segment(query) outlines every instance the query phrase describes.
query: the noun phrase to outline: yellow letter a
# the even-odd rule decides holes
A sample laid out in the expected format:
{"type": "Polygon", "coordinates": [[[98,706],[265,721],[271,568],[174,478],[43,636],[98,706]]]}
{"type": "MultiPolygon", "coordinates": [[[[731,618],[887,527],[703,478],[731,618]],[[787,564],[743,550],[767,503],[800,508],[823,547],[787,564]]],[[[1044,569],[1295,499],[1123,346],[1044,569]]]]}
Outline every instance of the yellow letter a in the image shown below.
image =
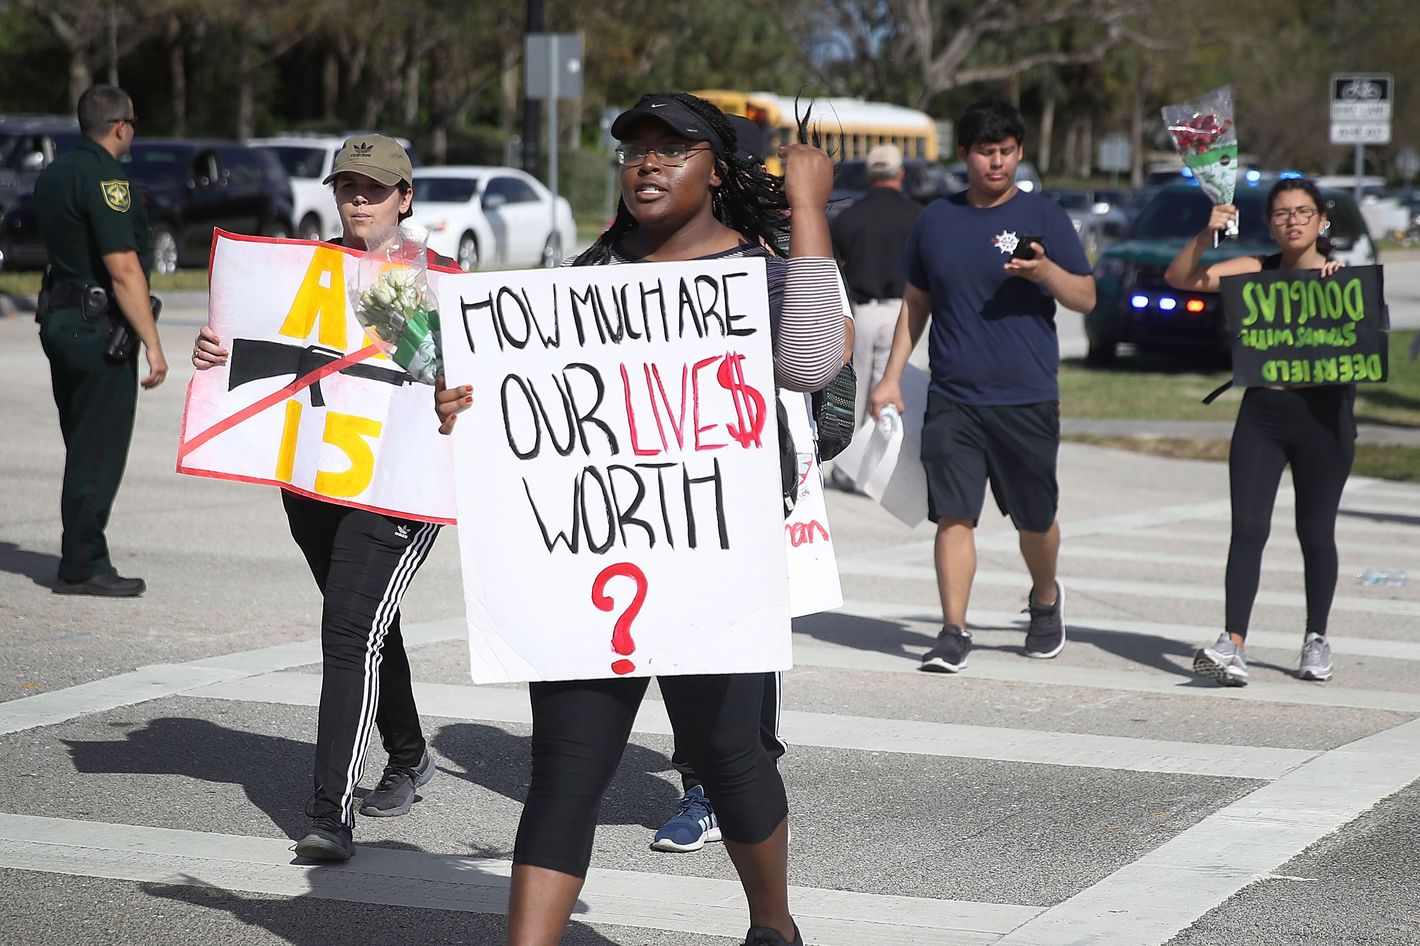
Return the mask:
{"type": "Polygon", "coordinates": [[[344,353],[346,345],[346,302],[343,270],[344,254],[335,248],[322,246],[317,248],[287,316],[280,330],[280,334],[306,341],[318,321],[318,344],[344,353]]]}

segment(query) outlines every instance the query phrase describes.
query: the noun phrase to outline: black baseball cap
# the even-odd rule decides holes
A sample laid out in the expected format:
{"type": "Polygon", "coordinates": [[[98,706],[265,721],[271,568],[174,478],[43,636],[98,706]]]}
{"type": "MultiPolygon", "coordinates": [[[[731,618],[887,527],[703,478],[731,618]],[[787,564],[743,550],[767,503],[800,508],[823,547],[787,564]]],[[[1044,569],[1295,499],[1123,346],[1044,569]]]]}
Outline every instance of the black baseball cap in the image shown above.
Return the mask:
{"type": "Polygon", "coordinates": [[[738,115],[727,115],[728,120],[736,132],[736,156],[742,160],[754,164],[764,163],[765,159],[765,146],[766,130],[749,118],[738,115]]]}
{"type": "Polygon", "coordinates": [[[724,154],[725,146],[719,135],[698,115],[678,100],[664,93],[653,93],[644,96],[631,108],[623,112],[616,118],[611,127],[612,136],[623,141],[633,125],[643,117],[657,120],[668,126],[677,134],[691,141],[707,140],[717,153],[724,154]]]}

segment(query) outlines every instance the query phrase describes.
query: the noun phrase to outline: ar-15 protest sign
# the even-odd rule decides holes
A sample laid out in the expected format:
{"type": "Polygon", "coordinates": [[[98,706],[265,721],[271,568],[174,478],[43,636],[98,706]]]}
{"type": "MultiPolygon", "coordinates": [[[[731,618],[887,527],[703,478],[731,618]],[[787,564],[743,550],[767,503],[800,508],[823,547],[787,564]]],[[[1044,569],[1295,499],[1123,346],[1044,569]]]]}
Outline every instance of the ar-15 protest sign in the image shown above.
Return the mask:
{"type": "Polygon", "coordinates": [[[450,385],[472,384],[473,402],[454,428],[456,492],[473,679],[486,682],[776,670],[790,666],[788,582],[764,261],[755,258],[462,275],[442,280],[439,293],[446,372],[450,385]]]}
{"type": "Polygon", "coordinates": [[[1269,270],[1221,279],[1225,323],[1232,342],[1233,383],[1240,387],[1336,383],[1381,382],[1386,381],[1389,322],[1384,299],[1382,269],[1377,266],[1345,268],[1324,279],[1316,270],[1269,270]]]}
{"type": "Polygon", "coordinates": [[[455,519],[450,444],[438,434],[431,386],[417,384],[373,345],[351,313],[348,288],[360,256],[353,251],[325,244],[237,236],[219,230],[214,236],[210,282],[209,323],[230,353],[228,364],[195,373],[189,386],[177,464],[178,472],[273,485],[311,497],[413,519],[449,523],[455,519]]]}

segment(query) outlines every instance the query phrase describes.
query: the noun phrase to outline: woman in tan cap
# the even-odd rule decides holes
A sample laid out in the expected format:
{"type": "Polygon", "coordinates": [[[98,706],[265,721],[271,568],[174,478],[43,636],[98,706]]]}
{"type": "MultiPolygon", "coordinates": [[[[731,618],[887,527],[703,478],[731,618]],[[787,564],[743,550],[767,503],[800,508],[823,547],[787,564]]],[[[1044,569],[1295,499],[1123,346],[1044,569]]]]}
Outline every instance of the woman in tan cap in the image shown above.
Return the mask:
{"type": "MultiPolygon", "coordinates": [[[[354,791],[360,779],[371,725],[378,727],[389,761],[376,788],[365,797],[359,811],[368,816],[396,816],[409,812],[419,788],[434,775],[413,696],[409,664],[400,633],[399,606],[404,592],[427,556],[440,526],[331,503],[283,489],[282,498],[292,535],[301,549],[324,598],[321,633],[323,668],[315,757],[313,797],[305,808],[311,820],[309,832],[296,843],[296,855],[318,861],[345,861],[353,854],[354,791]]],[[[360,250],[379,250],[396,237],[399,223],[410,215],[413,195],[411,161],[403,148],[388,136],[369,134],[352,137],[343,144],[324,183],[331,184],[344,234],[330,243],[360,250]]],[[[229,355],[211,326],[203,326],[194,346],[192,362],[199,371],[225,364],[229,355]]],[[[429,253],[428,263],[456,269],[455,261],[429,253]]]]}
{"type": "MultiPolygon", "coordinates": [[[[843,315],[825,211],[832,181],[832,162],[822,151],[804,144],[781,149],[786,174],[782,182],[736,153],[737,133],[715,105],[684,92],[649,94],[614,122],[623,198],[612,226],[575,263],[585,265],[754,257],[766,259],[775,375],[778,386],[803,392],[822,388],[842,366],[843,315]],[[793,210],[787,261],[774,246],[787,210],[793,210]]],[[[600,800],[616,771],[649,679],[625,678],[532,683],[532,776],[514,850],[507,941],[514,946],[552,946],[559,941],[579,896],[589,865],[600,800]]],[[[658,682],[680,747],[714,799],[723,841],[745,888],[751,920],[745,946],[803,946],[789,910],[787,880],[788,804],[777,766],[760,741],[764,673],[663,676],[658,682]]],[[[448,430],[473,397],[468,385],[435,390],[442,429],[448,430]]]]}

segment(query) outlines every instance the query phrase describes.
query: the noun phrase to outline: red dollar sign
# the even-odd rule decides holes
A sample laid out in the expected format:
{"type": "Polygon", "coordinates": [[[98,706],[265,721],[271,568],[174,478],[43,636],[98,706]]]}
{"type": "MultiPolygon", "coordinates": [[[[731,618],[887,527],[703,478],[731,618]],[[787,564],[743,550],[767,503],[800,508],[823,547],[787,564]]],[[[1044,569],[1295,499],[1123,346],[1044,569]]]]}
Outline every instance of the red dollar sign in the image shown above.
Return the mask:
{"type": "Polygon", "coordinates": [[[738,425],[726,424],[728,435],[747,450],[751,445],[762,446],[762,433],[766,418],[766,401],[759,391],[745,382],[742,364],[745,356],[737,353],[727,353],[717,372],[717,379],[721,386],[728,390],[736,410],[738,425]]]}
{"type": "MultiPolygon", "coordinates": [[[[643,571],[636,565],[629,563],[616,563],[602,570],[594,579],[591,598],[594,606],[603,611],[611,611],[615,605],[614,600],[605,594],[605,587],[613,577],[628,577],[635,583],[636,591],[632,600],[615,622],[611,643],[612,649],[624,657],[634,652],[636,645],[630,634],[630,626],[642,607],[647,591],[647,581],[643,571]]],[[[621,676],[631,672],[636,668],[632,661],[624,659],[615,662],[610,666],[613,672],[621,676]]]]}

